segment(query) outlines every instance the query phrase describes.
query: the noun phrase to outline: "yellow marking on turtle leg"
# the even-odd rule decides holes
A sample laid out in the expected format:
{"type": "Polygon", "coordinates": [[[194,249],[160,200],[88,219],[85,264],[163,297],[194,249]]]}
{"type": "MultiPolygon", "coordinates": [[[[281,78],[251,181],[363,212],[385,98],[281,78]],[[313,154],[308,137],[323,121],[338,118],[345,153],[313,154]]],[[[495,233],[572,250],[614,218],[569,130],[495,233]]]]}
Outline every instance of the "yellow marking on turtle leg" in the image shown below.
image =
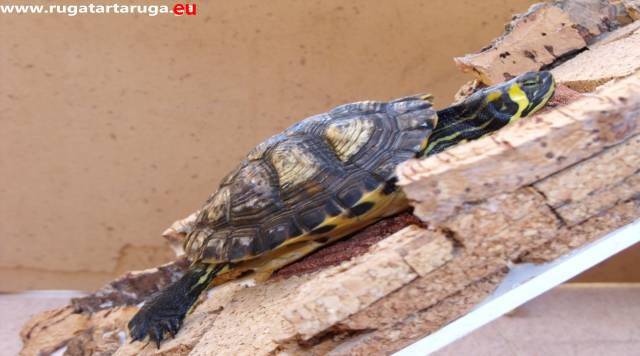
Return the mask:
{"type": "MultiPolygon", "coordinates": [[[[205,272],[191,288],[191,292],[195,288],[207,283],[207,289],[212,285],[214,280],[219,274],[228,272],[230,268],[230,264],[226,264],[222,267],[218,264],[209,264],[206,268],[205,272]]],[[[191,314],[201,302],[199,297],[191,306],[187,312],[187,314],[191,314]]]]}
{"type": "Polygon", "coordinates": [[[209,282],[212,273],[216,273],[213,271],[219,266],[215,265],[208,265],[205,272],[191,288],[191,290],[201,285],[209,282]]]}

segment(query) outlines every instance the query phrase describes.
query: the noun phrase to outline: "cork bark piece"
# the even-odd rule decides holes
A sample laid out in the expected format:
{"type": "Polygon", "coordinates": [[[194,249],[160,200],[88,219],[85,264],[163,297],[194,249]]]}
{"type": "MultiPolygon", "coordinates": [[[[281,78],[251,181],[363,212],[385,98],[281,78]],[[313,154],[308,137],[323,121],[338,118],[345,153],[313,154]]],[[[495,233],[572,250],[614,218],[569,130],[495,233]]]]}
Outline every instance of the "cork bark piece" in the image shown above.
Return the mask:
{"type": "Polygon", "coordinates": [[[640,27],[625,37],[614,42],[592,47],[581,55],[574,58],[553,70],[552,72],[557,82],[561,83],[578,92],[590,92],[599,86],[608,82],[614,79],[626,77],[639,70],[640,70],[640,27]]]}
{"type": "Polygon", "coordinates": [[[551,64],[559,57],[571,52],[584,48],[587,44],[576,25],[567,13],[558,7],[550,4],[539,4],[533,6],[528,12],[514,19],[508,27],[509,31],[487,48],[480,52],[462,57],[455,58],[456,65],[463,71],[472,73],[479,81],[487,85],[491,85],[516,76],[521,73],[540,69],[543,66],[551,64]]]}
{"type": "Polygon", "coordinates": [[[568,225],[574,225],[593,215],[633,196],[640,193],[640,135],[636,135],[620,144],[605,150],[590,159],[551,176],[533,185],[547,198],[547,203],[555,209],[568,225]]]}
{"type": "Polygon", "coordinates": [[[605,235],[610,232],[629,224],[640,218],[640,199],[636,195],[635,197],[622,202],[605,211],[600,212],[579,224],[575,226],[562,229],[553,240],[548,241],[541,246],[525,254],[520,258],[520,262],[542,263],[553,260],[569,252],[574,249],[605,235]]]}
{"type": "Polygon", "coordinates": [[[559,7],[568,14],[571,19],[589,39],[594,39],[599,35],[608,31],[612,31],[621,26],[625,26],[634,20],[628,13],[628,7],[623,4],[620,0],[610,0],[606,1],[598,0],[561,0],[559,1],[554,1],[554,5],[559,7]]]}
{"type": "Polygon", "coordinates": [[[26,355],[51,354],[57,350],[66,346],[75,335],[87,329],[89,325],[90,315],[75,313],[71,306],[51,310],[37,315],[24,325],[20,333],[20,336],[24,345],[21,354],[26,355]]]}
{"type": "MultiPolygon", "coordinates": [[[[631,0],[625,2],[593,0],[562,0],[533,5],[527,13],[516,16],[507,27],[506,32],[489,46],[479,52],[454,59],[461,70],[472,73],[478,80],[486,85],[491,85],[527,71],[532,71],[555,66],[583,50],[589,45],[601,41],[601,37],[618,28],[631,24],[637,14],[637,1],[631,0]]],[[[584,74],[582,78],[589,78],[589,74],[584,74]]],[[[582,65],[581,69],[591,67],[582,65]]]]}
{"type": "Polygon", "coordinates": [[[471,310],[492,292],[506,274],[506,270],[502,269],[468,285],[464,289],[441,300],[429,308],[417,312],[410,317],[384,328],[377,329],[360,335],[357,342],[343,343],[331,350],[328,354],[338,356],[358,355],[365,356],[378,353],[382,350],[398,350],[433,332],[471,310]]]}

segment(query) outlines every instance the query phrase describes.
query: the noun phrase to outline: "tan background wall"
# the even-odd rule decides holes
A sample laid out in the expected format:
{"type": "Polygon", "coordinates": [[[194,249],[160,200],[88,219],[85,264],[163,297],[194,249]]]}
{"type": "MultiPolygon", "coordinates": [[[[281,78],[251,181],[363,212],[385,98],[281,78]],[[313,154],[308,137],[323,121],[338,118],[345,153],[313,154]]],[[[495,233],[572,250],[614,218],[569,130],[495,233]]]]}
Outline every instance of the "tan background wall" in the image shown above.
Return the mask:
{"type": "MultiPolygon", "coordinates": [[[[525,10],[533,0],[329,1],[272,1],[199,2],[196,17],[101,15],[68,16],[60,15],[0,15],[0,291],[28,288],[94,288],[123,271],[148,267],[165,261],[172,257],[159,235],[172,221],[194,211],[215,188],[219,179],[255,144],[306,116],[326,110],[337,104],[364,99],[388,99],[428,90],[437,95],[439,107],[448,105],[455,90],[468,78],[455,70],[451,57],[479,49],[499,33],[513,13],[525,10]]],[[[638,247],[625,258],[609,263],[614,266],[593,273],[592,279],[638,279],[637,265],[629,262],[640,256],[638,247]]]]}

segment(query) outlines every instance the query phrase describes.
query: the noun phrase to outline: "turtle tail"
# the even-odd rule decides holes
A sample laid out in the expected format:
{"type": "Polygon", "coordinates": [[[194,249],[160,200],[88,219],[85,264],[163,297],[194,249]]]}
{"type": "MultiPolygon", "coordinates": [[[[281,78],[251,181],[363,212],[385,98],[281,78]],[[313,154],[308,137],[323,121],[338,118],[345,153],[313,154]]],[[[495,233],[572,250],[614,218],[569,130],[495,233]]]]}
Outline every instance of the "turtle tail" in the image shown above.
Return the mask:
{"type": "Polygon", "coordinates": [[[210,283],[228,264],[221,264],[209,265],[201,263],[196,263],[190,267],[183,277],[158,293],[149,298],[128,324],[132,342],[142,340],[148,335],[151,341],[155,342],[158,348],[167,333],[174,337],[180,328],[187,313],[210,283]]]}

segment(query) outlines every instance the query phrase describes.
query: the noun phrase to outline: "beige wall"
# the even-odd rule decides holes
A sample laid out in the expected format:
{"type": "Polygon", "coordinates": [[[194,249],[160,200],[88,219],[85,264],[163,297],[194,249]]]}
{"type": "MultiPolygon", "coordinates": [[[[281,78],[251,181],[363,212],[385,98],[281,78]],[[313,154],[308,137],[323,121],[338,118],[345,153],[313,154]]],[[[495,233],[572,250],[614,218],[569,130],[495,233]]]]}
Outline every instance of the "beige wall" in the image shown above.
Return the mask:
{"type": "Polygon", "coordinates": [[[428,90],[439,96],[438,106],[446,106],[455,90],[468,78],[455,70],[451,57],[479,49],[500,32],[512,13],[526,9],[532,0],[476,1],[448,0],[400,1],[244,1],[198,2],[197,17],[92,15],[69,17],[61,15],[0,15],[0,31],[0,290],[31,288],[94,288],[123,271],[148,267],[171,258],[159,235],[170,223],[196,209],[215,188],[218,180],[255,144],[307,115],[324,111],[337,104],[362,99],[387,99],[428,90]]]}

